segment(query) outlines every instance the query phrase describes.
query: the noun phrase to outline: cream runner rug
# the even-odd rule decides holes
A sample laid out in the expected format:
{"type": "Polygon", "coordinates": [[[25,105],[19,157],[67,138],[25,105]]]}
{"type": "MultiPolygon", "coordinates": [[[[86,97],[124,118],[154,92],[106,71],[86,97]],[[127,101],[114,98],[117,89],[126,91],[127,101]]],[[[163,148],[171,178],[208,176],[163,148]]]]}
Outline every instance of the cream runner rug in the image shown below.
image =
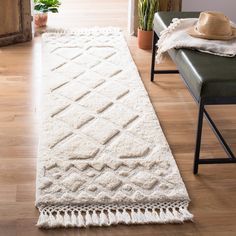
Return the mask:
{"type": "Polygon", "coordinates": [[[134,63],[122,34],[118,29],[108,28],[81,30],[75,33],[48,33],[43,35],[44,47],[43,59],[44,69],[42,101],[40,113],[41,119],[37,174],[37,189],[36,204],[40,212],[38,227],[84,227],[92,225],[99,226],[123,223],[127,224],[146,223],[174,223],[192,219],[192,215],[188,212],[187,208],[190,200],[169,147],[134,63]]]}

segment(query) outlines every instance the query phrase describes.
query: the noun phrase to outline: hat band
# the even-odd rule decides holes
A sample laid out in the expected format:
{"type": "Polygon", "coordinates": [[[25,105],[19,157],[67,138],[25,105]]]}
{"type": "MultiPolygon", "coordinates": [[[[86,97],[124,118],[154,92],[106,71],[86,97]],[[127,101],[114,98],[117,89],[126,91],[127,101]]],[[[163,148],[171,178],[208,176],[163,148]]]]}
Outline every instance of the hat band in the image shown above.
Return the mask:
{"type": "MultiPolygon", "coordinates": [[[[198,34],[205,35],[213,35],[211,34],[207,34],[200,31],[198,27],[198,22],[196,26],[194,29],[198,34]]],[[[218,36],[222,37],[226,36],[229,37],[233,35],[232,26],[231,28],[231,32],[230,32],[227,34],[222,35],[216,34],[218,35],[215,34],[214,36],[218,36]]]]}

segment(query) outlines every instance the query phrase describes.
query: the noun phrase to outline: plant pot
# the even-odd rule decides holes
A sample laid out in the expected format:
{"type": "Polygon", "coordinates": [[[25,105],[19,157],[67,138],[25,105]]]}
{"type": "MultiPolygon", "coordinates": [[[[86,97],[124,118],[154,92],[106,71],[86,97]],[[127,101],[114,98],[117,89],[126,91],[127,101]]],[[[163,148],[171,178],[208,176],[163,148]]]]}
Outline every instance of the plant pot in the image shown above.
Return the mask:
{"type": "Polygon", "coordinates": [[[141,49],[148,50],[152,49],[152,43],[153,31],[147,31],[139,29],[138,30],[138,47],[141,49]]]}
{"type": "Polygon", "coordinates": [[[47,13],[37,12],[34,14],[34,23],[37,28],[44,27],[47,25],[48,15],[47,13]]]}

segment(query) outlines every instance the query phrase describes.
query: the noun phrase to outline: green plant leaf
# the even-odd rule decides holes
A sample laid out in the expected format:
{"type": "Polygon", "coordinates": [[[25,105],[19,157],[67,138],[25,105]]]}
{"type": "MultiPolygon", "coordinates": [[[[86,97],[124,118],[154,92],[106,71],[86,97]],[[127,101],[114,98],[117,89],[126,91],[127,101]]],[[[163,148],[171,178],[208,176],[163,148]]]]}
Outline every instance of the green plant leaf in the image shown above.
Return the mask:
{"type": "Polygon", "coordinates": [[[58,8],[54,7],[49,7],[48,10],[49,11],[53,13],[58,13],[58,8]]]}
{"type": "Polygon", "coordinates": [[[57,13],[58,11],[58,9],[61,4],[60,0],[34,0],[35,6],[34,5],[34,10],[42,12],[50,12],[57,13]]]}
{"type": "Polygon", "coordinates": [[[153,23],[154,15],[157,10],[158,4],[159,6],[159,1],[157,0],[139,0],[138,5],[138,17],[139,27],[140,29],[149,31],[152,30],[153,26],[153,23]]]}

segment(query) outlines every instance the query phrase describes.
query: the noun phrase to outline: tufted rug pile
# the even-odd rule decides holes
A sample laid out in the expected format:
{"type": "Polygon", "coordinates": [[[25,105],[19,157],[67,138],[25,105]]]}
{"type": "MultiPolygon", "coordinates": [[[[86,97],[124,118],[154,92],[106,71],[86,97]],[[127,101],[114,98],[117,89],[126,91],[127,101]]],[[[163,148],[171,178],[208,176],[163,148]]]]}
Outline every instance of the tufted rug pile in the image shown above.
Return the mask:
{"type": "Polygon", "coordinates": [[[40,212],[38,226],[46,228],[66,227],[106,226],[115,224],[178,223],[193,219],[187,208],[190,200],[174,159],[134,63],[130,54],[122,33],[117,28],[94,28],[92,29],[82,29],[76,32],[54,33],[47,33],[43,35],[43,71],[41,109],[40,138],[38,154],[36,204],[40,212]]]}

